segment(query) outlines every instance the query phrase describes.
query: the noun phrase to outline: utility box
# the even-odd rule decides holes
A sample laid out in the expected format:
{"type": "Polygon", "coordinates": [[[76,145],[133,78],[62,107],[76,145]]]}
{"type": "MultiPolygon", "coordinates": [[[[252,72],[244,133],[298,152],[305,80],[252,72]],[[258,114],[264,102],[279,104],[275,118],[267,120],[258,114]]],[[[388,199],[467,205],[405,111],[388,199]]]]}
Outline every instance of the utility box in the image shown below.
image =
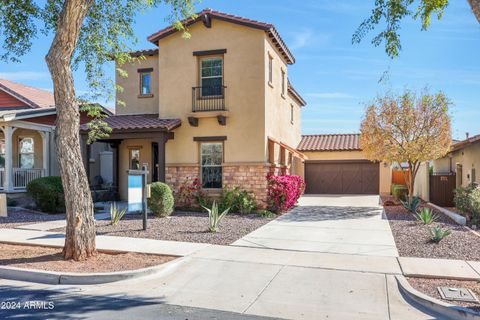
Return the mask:
{"type": "Polygon", "coordinates": [[[0,193],[0,217],[6,217],[8,216],[7,209],[7,198],[5,193],[0,193]]]}

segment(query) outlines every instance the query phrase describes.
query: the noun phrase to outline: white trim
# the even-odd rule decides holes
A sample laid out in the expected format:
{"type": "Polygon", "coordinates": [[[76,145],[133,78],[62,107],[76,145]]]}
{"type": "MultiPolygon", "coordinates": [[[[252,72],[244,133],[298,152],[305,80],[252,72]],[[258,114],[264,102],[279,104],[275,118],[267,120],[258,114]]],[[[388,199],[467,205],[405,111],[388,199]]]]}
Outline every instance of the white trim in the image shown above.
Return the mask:
{"type": "Polygon", "coordinates": [[[25,121],[18,121],[18,120],[13,123],[10,124],[18,128],[34,130],[39,131],[44,131],[51,132],[54,130],[55,126],[50,125],[38,124],[25,121]]]}

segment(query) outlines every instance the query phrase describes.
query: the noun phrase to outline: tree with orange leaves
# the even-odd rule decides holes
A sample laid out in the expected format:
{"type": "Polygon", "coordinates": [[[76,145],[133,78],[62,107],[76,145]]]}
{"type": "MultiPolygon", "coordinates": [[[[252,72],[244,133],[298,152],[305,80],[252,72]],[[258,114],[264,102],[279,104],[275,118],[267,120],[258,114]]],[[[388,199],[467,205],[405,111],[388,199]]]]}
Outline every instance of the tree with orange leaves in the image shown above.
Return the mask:
{"type": "Polygon", "coordinates": [[[442,92],[431,94],[426,89],[419,95],[407,89],[402,95],[389,94],[377,97],[367,108],[361,124],[361,132],[360,145],[366,157],[372,161],[385,161],[391,163],[408,163],[409,170],[402,169],[406,179],[408,191],[408,202],[411,203],[414,190],[415,178],[422,162],[427,161],[445,156],[451,147],[451,121],[448,113],[450,102],[446,95],[442,92]]]}

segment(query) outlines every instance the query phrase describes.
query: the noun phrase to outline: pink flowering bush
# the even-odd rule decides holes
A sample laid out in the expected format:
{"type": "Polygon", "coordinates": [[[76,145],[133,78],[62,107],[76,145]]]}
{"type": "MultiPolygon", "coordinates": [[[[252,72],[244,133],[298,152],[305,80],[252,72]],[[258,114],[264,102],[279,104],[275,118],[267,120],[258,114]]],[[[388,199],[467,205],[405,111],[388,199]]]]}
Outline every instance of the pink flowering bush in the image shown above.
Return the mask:
{"type": "Polygon", "coordinates": [[[304,192],[305,188],[305,182],[300,176],[286,175],[281,176],[267,175],[268,189],[267,193],[269,209],[276,213],[280,213],[285,212],[292,208],[297,202],[300,197],[304,192]]]}

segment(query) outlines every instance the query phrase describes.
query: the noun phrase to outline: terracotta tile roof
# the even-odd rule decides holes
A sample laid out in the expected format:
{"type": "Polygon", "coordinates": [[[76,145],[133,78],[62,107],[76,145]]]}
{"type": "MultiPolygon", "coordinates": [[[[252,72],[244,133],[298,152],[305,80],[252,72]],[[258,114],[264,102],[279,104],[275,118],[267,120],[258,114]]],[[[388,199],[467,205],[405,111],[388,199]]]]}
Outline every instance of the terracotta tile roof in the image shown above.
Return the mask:
{"type": "MultiPolygon", "coordinates": [[[[183,21],[183,24],[187,26],[191,25],[199,21],[203,21],[205,22],[212,18],[238,24],[257,29],[264,30],[281,53],[289,65],[295,63],[295,59],[276,29],[274,25],[267,23],[253,20],[209,9],[205,9],[198,13],[195,19],[190,18],[183,21]]],[[[159,40],[178,31],[175,27],[169,26],[149,36],[147,39],[151,42],[158,45],[159,40]]]]}
{"type": "MultiPolygon", "coordinates": [[[[182,121],[179,119],[160,119],[158,114],[140,114],[138,115],[113,115],[106,118],[104,120],[109,126],[113,131],[131,130],[154,129],[158,129],[170,131],[180,126],[182,121]]],[[[87,125],[85,124],[81,126],[81,131],[87,131],[88,129],[87,125]]]]}
{"type": "Polygon", "coordinates": [[[159,55],[158,54],[159,51],[158,48],[154,48],[156,49],[145,49],[133,51],[129,52],[132,57],[149,56],[159,55]]]}
{"type": "Polygon", "coordinates": [[[35,88],[18,83],[3,79],[0,79],[0,89],[33,108],[40,108],[51,107],[55,105],[53,93],[48,91],[35,88]]]}
{"type": "Polygon", "coordinates": [[[452,144],[450,152],[458,150],[469,146],[472,144],[480,141],[480,134],[468,138],[464,140],[458,141],[453,141],[452,144]]]}
{"type": "Polygon", "coordinates": [[[300,143],[297,149],[301,151],[350,151],[361,150],[359,143],[360,134],[319,134],[317,135],[303,135],[300,143]]]}

